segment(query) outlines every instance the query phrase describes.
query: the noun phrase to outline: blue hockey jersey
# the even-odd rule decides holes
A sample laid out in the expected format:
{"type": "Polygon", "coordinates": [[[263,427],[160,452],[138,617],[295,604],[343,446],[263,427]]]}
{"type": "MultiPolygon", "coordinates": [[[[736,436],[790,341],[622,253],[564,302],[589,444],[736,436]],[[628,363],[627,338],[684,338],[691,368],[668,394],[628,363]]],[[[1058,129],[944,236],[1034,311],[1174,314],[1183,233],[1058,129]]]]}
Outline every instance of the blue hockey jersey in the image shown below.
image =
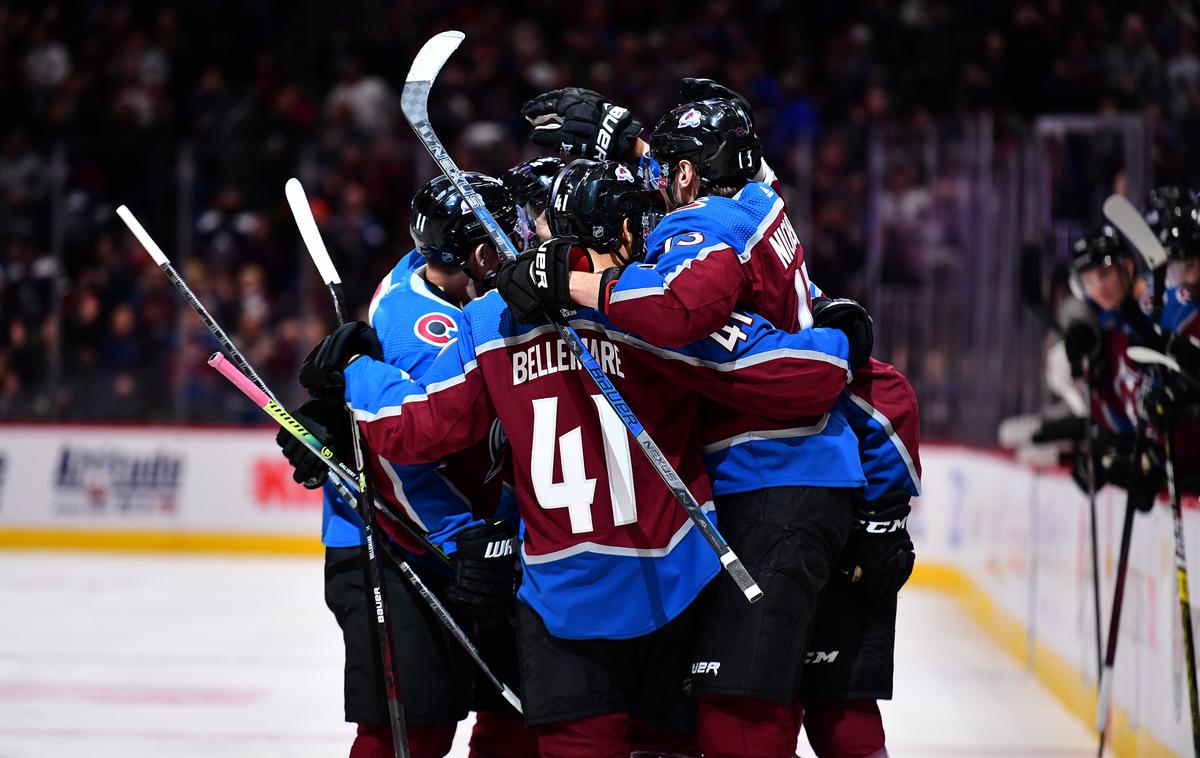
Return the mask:
{"type": "MultiPolygon", "coordinates": [[[[540,615],[553,635],[566,638],[631,638],[651,632],[681,613],[720,569],[715,556],[645,456],[632,452],[629,433],[584,374],[552,326],[515,323],[499,294],[492,293],[469,304],[461,314],[457,336],[419,379],[389,364],[359,357],[346,368],[347,396],[369,446],[397,462],[419,465],[479,441],[496,418],[502,421],[511,442],[514,486],[523,529],[521,555],[525,575],[518,597],[540,615]]],[[[719,396],[753,412],[785,418],[810,415],[833,404],[848,379],[846,339],[837,330],[811,330],[795,335],[772,329],[762,318],[741,314],[719,333],[681,349],[661,349],[618,329],[596,310],[580,309],[569,320],[711,519],[711,492],[699,449],[699,397],[719,396]]]]}
{"type": "MultiPolygon", "coordinates": [[[[377,495],[393,505],[423,531],[428,532],[429,540],[448,554],[455,552],[454,535],[467,526],[482,522],[475,514],[511,516],[502,503],[478,501],[482,499],[500,498],[508,501],[508,510],[516,507],[509,496],[500,495],[499,487],[479,488],[472,479],[482,480],[502,453],[500,430],[489,430],[489,437],[461,456],[477,459],[462,466],[452,459],[414,465],[399,465],[372,451],[371,467],[377,495]],[[463,467],[469,472],[457,478],[452,472],[463,467]]],[[[368,318],[378,335],[386,362],[415,376],[422,376],[445,346],[451,343],[457,332],[462,310],[439,296],[421,275],[426,260],[414,250],[401,259],[381,281],[370,303],[368,318]]],[[[325,494],[325,545],[337,547],[362,544],[361,521],[353,509],[327,483],[325,494]]],[[[405,542],[404,537],[388,530],[398,541],[405,542]]]]}

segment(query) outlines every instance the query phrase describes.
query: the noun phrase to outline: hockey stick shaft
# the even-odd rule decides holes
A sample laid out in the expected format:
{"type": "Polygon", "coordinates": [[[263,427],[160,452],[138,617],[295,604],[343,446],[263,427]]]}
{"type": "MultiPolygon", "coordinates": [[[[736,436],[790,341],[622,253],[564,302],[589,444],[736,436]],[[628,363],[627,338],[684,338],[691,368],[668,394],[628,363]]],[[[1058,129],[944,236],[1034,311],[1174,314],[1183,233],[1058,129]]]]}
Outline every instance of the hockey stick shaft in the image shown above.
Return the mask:
{"type": "MultiPolygon", "coordinates": [[[[330,294],[336,319],[339,325],[346,323],[346,316],[340,276],[321,237],[302,185],[297,179],[293,178],[286,183],[285,193],[306,247],[319,273],[324,280],[330,294]]],[[[478,649],[440,601],[429,589],[412,568],[391,546],[384,542],[384,548],[402,573],[426,602],[437,617],[486,677],[500,692],[507,702],[519,713],[523,712],[521,703],[515,692],[500,680],[483,659],[478,649]]],[[[355,429],[355,446],[362,442],[355,429]]],[[[351,413],[351,425],[355,424],[351,413]]],[[[361,454],[356,449],[356,456],[361,454]]]]}
{"type": "Polygon", "coordinates": [[[1092,588],[1094,612],[1094,631],[1098,686],[1103,668],[1103,651],[1101,631],[1100,577],[1098,552],[1097,493],[1095,463],[1094,422],[1091,415],[1092,391],[1092,380],[1091,361],[1085,357],[1083,361],[1083,371],[1085,398],[1085,451],[1087,467],[1089,505],[1091,562],[1092,566],[1092,588]]]}
{"type": "MultiPolygon", "coordinates": [[[[334,460],[333,453],[283,408],[260,390],[230,362],[217,352],[207,363],[224,376],[276,422],[327,462],[334,460]]],[[[505,698],[516,710],[521,711],[521,705],[514,692],[500,681],[482,659],[479,651],[442,603],[428,588],[407,562],[400,557],[387,542],[383,542],[384,550],[431,608],[472,659],[477,662],[487,678],[495,684],[505,698]]]]}
{"type": "MultiPolygon", "coordinates": [[[[354,463],[359,470],[359,494],[357,499],[359,516],[362,520],[362,535],[367,548],[367,565],[370,570],[372,589],[376,598],[376,640],[382,662],[389,717],[391,721],[392,746],[398,756],[408,757],[408,737],[398,683],[401,674],[397,671],[391,632],[391,610],[383,572],[376,554],[376,548],[385,542],[375,534],[379,527],[371,505],[374,498],[358,425],[354,420],[354,410],[346,404],[347,422],[350,426],[350,438],[354,451],[354,463]]],[[[293,179],[288,181],[284,189],[306,246],[312,252],[316,245],[324,254],[324,263],[332,265],[317,227],[317,222],[299,181],[293,179]]],[[[318,261],[317,267],[329,288],[337,315],[337,324],[346,322],[341,296],[341,283],[329,281],[337,278],[336,272],[327,275],[318,261]]],[[[415,579],[420,594],[420,578],[402,561],[397,565],[410,583],[415,579]]],[[[318,260],[315,253],[312,260],[318,260]]]]}
{"type": "MultiPolygon", "coordinates": [[[[395,754],[399,758],[405,758],[409,756],[405,719],[399,697],[390,629],[390,616],[386,590],[376,554],[375,522],[366,500],[365,473],[360,473],[360,484],[358,502],[363,519],[372,597],[376,613],[376,630],[384,672],[384,680],[395,754]]],[[[272,418],[327,462],[333,461],[333,453],[281,406],[269,397],[220,353],[214,353],[207,362],[272,418]]]]}
{"type": "Polygon", "coordinates": [[[1174,564],[1179,605],[1183,630],[1183,638],[1191,717],[1194,755],[1200,758],[1200,702],[1198,692],[1194,634],[1191,611],[1188,575],[1183,527],[1181,499],[1177,486],[1175,471],[1175,429],[1168,429],[1164,436],[1166,458],[1165,465],[1168,493],[1170,497],[1173,522],[1174,552],[1174,564]]]}
{"type": "MultiPolygon", "coordinates": [[[[116,212],[183,298],[196,313],[242,374],[248,377],[255,386],[273,400],[277,398],[222,327],[217,322],[178,273],[158,245],[125,205],[121,205],[116,212]]],[[[347,502],[355,501],[358,490],[358,480],[357,473],[344,464],[330,465],[328,480],[347,502]]],[[[396,513],[384,502],[376,498],[374,502],[376,508],[387,514],[416,541],[445,564],[450,567],[450,560],[404,517],[396,513]]]]}
{"type": "MultiPolygon", "coordinates": [[[[575,331],[563,318],[548,313],[549,320],[646,456],[729,574],[750,602],[759,600],[763,593],[740,560],[705,515],[700,505],[575,331]]],[[[443,32],[428,41],[414,60],[402,91],[401,109],[406,119],[442,172],[461,194],[492,240],[498,254],[509,260],[516,259],[518,252],[514,244],[498,225],[479,195],[470,185],[437,136],[428,119],[428,98],[434,79],[442,66],[465,37],[461,32],[443,32]]]]}
{"type": "MultiPolygon", "coordinates": [[[[1100,682],[1096,716],[1096,729],[1100,734],[1100,754],[1102,755],[1110,710],[1113,682],[1113,671],[1122,612],[1125,584],[1128,572],[1128,566],[1133,524],[1136,508],[1133,502],[1134,495],[1131,491],[1128,496],[1122,529],[1118,561],[1114,583],[1112,608],[1110,616],[1107,642],[1103,668],[1099,674],[1100,682]]],[[[1135,449],[1135,456],[1140,454],[1135,449]]]]}

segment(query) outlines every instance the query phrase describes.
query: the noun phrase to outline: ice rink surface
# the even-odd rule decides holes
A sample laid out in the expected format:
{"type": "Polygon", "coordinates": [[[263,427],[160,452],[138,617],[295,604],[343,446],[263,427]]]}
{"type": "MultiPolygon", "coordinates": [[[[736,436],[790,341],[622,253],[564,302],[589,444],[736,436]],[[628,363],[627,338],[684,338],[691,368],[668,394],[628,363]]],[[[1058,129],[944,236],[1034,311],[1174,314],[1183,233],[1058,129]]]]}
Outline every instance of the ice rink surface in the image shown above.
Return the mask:
{"type": "MultiPolygon", "coordinates": [[[[340,634],[322,596],[322,565],[320,559],[113,555],[78,553],[0,551],[0,758],[188,758],[206,756],[321,758],[345,756],[354,730],[342,722],[340,634]]],[[[942,756],[996,758],[1094,756],[1094,738],[945,595],[908,588],[901,595],[897,649],[896,700],[882,705],[890,753],[895,758],[942,756]]],[[[460,727],[453,756],[466,756],[466,727],[460,727]]],[[[799,755],[812,756],[802,735],[799,755]]]]}

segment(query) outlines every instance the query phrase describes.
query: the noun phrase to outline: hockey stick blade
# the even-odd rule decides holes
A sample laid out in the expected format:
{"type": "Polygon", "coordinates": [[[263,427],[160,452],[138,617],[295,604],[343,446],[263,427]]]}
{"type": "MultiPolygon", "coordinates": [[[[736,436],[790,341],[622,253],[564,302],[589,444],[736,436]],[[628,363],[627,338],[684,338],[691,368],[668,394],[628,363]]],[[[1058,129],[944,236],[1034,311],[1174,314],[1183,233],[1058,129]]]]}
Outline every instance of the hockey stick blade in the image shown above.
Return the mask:
{"type": "Polygon", "coordinates": [[[1187,383],[1195,387],[1200,387],[1200,382],[1184,371],[1176,359],[1159,351],[1143,346],[1128,346],[1126,350],[1126,356],[1136,363],[1147,365],[1159,365],[1178,375],[1187,383]]]}
{"type": "Polygon", "coordinates": [[[1128,346],[1126,350],[1126,356],[1131,360],[1137,363],[1149,365],[1161,365],[1174,372],[1183,373],[1179,363],[1173,358],[1158,351],[1142,346],[1128,346]]]}
{"type": "Polygon", "coordinates": [[[285,184],[285,194],[302,238],[319,273],[327,285],[341,284],[340,277],[330,258],[328,251],[320,234],[306,194],[299,180],[291,177],[285,184]]]}
{"type": "MultiPolygon", "coordinates": [[[[549,320],[626,428],[720,561],[721,565],[751,603],[761,598],[763,593],[731,548],[709,520],[692,494],[573,328],[563,319],[547,313],[549,320]]],[[[449,154],[428,121],[428,97],[433,81],[451,53],[458,47],[464,37],[461,32],[444,32],[430,39],[422,48],[412,66],[401,96],[401,109],[406,119],[443,173],[461,194],[492,240],[499,255],[510,260],[515,259],[518,253],[514,243],[501,228],[449,154]]]]}
{"type": "Polygon", "coordinates": [[[427,82],[431,84],[445,63],[465,38],[465,34],[461,31],[449,30],[435,35],[428,40],[414,59],[406,79],[406,86],[412,82],[427,82]]]}
{"type": "Polygon", "coordinates": [[[1167,253],[1139,212],[1125,197],[1115,194],[1108,197],[1103,204],[1103,214],[1129,241],[1151,271],[1158,269],[1167,263],[1167,253]]]}

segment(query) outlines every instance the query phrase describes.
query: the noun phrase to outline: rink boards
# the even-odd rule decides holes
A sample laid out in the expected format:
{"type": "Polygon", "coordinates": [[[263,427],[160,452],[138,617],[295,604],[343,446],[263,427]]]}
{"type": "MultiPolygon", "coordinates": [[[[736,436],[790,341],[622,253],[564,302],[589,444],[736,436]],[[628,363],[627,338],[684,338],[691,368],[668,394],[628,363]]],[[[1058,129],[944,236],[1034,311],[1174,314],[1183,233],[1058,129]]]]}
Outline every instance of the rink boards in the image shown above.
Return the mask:
{"type": "MultiPolygon", "coordinates": [[[[273,553],[319,553],[320,496],[295,484],[267,429],[0,425],[0,547],[60,547],[117,550],[206,550],[273,553]]],[[[919,556],[913,583],[954,592],[1009,651],[1025,662],[1070,710],[1090,725],[1094,719],[1096,666],[1087,501],[1063,471],[1038,470],[991,452],[928,444],[922,451],[924,496],[915,504],[910,526],[919,556]]],[[[1178,606],[1172,561],[1171,511],[1161,502],[1152,513],[1137,516],[1116,670],[1113,744],[1119,755],[1184,755],[1191,744],[1178,606]]],[[[1107,627],[1125,493],[1107,487],[1098,498],[1103,630],[1107,627]]],[[[1195,500],[1185,504],[1185,526],[1192,572],[1200,571],[1200,525],[1195,500]]]]}

